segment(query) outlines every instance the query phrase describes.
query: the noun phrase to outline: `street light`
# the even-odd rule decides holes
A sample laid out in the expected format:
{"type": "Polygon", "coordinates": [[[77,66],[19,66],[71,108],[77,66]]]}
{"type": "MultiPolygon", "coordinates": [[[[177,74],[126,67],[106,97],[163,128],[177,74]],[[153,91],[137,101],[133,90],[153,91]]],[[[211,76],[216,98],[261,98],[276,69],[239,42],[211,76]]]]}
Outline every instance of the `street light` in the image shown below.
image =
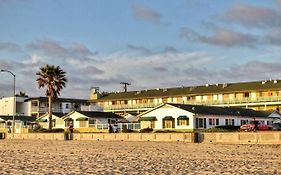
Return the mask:
{"type": "Polygon", "coordinates": [[[12,128],[12,133],[14,136],[15,126],[15,120],[16,106],[16,101],[15,88],[15,84],[16,78],[15,74],[8,70],[1,69],[1,72],[6,72],[10,73],[13,77],[13,82],[14,80],[13,85],[13,100],[14,104],[13,105],[13,114],[12,118],[13,116],[12,121],[13,119],[12,128]]]}

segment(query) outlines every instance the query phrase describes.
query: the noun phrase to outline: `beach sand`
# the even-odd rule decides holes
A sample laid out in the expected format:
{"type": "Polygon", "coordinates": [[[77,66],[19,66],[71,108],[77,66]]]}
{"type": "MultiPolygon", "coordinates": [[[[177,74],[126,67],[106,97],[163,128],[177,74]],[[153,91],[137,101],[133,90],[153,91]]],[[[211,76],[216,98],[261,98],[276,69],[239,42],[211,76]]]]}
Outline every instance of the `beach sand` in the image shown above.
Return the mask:
{"type": "Polygon", "coordinates": [[[234,174],[281,174],[281,145],[234,145],[212,144],[203,144],[172,142],[139,142],[83,141],[58,141],[36,140],[0,140],[0,174],[61,174],[139,174],[143,175],[154,174],[234,174]]]}

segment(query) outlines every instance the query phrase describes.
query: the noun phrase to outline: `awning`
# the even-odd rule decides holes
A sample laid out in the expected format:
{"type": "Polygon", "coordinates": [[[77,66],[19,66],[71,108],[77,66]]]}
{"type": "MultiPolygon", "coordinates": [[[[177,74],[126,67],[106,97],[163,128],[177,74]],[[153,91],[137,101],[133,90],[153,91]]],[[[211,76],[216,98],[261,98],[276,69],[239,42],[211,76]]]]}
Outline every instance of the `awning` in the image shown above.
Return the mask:
{"type": "Polygon", "coordinates": [[[39,122],[47,122],[49,120],[45,119],[40,119],[35,121],[39,122]]]}
{"type": "Polygon", "coordinates": [[[167,116],[162,119],[164,120],[173,120],[175,119],[171,116],[167,116]]]}
{"type": "Polygon", "coordinates": [[[73,119],[69,118],[67,118],[63,121],[73,121],[73,119]]]}
{"type": "Polygon", "coordinates": [[[157,120],[156,117],[140,117],[140,119],[138,120],[143,121],[156,121],[157,120]]]}
{"type": "Polygon", "coordinates": [[[182,115],[177,118],[179,120],[188,120],[189,119],[186,115],[182,115]]]}
{"type": "Polygon", "coordinates": [[[86,117],[80,117],[75,120],[77,121],[88,121],[88,118],[86,117]]]}

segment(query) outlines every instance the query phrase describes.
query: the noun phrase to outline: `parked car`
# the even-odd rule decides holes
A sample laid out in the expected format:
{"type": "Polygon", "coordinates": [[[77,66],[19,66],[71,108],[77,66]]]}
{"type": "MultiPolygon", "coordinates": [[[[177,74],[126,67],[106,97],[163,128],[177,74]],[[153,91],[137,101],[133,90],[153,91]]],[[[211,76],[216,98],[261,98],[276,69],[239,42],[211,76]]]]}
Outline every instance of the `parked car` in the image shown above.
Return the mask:
{"type": "Polygon", "coordinates": [[[281,131],[281,123],[273,123],[272,128],[274,130],[281,131]]]}
{"type": "Polygon", "coordinates": [[[259,121],[252,121],[248,124],[245,124],[240,126],[240,131],[252,131],[261,130],[265,131],[267,130],[271,130],[274,128],[270,125],[261,124],[259,121]]]}

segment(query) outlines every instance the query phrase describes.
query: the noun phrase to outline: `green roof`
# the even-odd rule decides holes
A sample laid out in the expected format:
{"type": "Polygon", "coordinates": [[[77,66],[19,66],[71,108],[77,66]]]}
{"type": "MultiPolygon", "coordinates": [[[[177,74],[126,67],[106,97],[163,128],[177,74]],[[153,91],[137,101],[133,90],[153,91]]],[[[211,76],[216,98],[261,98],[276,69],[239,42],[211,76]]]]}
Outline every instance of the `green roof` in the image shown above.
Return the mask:
{"type": "Polygon", "coordinates": [[[88,118],[86,117],[80,117],[75,120],[77,121],[88,121],[88,118]]]}
{"type": "Polygon", "coordinates": [[[143,121],[156,121],[157,120],[156,117],[142,117],[138,120],[143,121]]]}
{"type": "Polygon", "coordinates": [[[35,120],[38,122],[47,122],[47,119],[38,119],[40,120],[35,120]]]}
{"type": "Polygon", "coordinates": [[[162,119],[165,120],[173,120],[175,119],[171,116],[166,116],[162,119]]]}
{"type": "Polygon", "coordinates": [[[188,120],[189,119],[186,115],[182,115],[177,118],[179,120],[188,120]]]}
{"type": "Polygon", "coordinates": [[[106,94],[97,101],[119,100],[139,99],[144,98],[170,97],[171,96],[190,96],[206,94],[224,93],[243,92],[260,91],[264,91],[281,90],[281,80],[277,80],[267,81],[245,82],[236,83],[214,84],[210,84],[203,86],[178,87],[174,88],[152,89],[148,90],[136,91],[123,92],[113,93],[106,94]]]}

